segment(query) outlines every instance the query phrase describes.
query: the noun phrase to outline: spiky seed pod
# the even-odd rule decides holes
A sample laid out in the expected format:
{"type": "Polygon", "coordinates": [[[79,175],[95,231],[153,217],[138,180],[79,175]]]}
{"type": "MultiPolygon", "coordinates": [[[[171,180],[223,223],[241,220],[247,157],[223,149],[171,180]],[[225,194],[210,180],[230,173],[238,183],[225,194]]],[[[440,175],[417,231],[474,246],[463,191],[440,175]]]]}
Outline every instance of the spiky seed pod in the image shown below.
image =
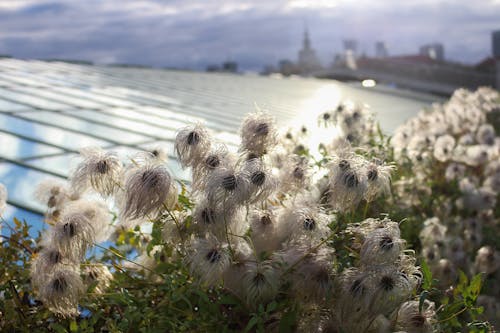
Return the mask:
{"type": "Polygon", "coordinates": [[[370,305],[375,289],[376,285],[371,282],[367,273],[355,268],[349,268],[344,270],[336,281],[337,286],[336,289],[337,320],[342,326],[343,330],[351,332],[365,332],[370,324],[376,316],[370,312],[370,305]]]}
{"type": "Polygon", "coordinates": [[[278,291],[280,277],[279,276],[279,271],[271,261],[256,262],[254,261],[247,261],[244,265],[244,272],[242,278],[242,285],[244,289],[245,298],[248,305],[253,308],[257,308],[259,304],[267,302],[275,297],[278,291]]]}
{"type": "Polygon", "coordinates": [[[192,186],[194,191],[200,193],[206,190],[206,180],[208,179],[208,175],[212,173],[214,170],[232,165],[236,162],[234,156],[228,152],[226,145],[218,145],[209,150],[200,162],[193,167],[193,181],[192,186]]]}
{"type": "Polygon", "coordinates": [[[380,195],[390,195],[391,172],[395,169],[395,165],[383,165],[374,163],[370,163],[366,168],[366,173],[367,185],[366,190],[364,194],[364,198],[367,202],[371,202],[376,199],[380,195]]]}
{"type": "Polygon", "coordinates": [[[207,180],[206,195],[211,205],[220,205],[224,209],[230,209],[237,205],[241,205],[249,200],[250,196],[249,177],[244,172],[236,170],[233,166],[228,167],[223,167],[215,170],[209,175],[207,180]]]}
{"type": "Polygon", "coordinates": [[[6,207],[8,194],[6,187],[1,183],[0,184],[0,215],[2,214],[6,207]]]}
{"type": "Polygon", "coordinates": [[[251,233],[251,239],[256,253],[259,254],[264,251],[270,253],[278,249],[280,245],[280,238],[278,232],[278,224],[276,215],[273,210],[263,210],[255,209],[250,211],[248,219],[249,221],[251,233]]]}
{"type": "Polygon", "coordinates": [[[322,212],[318,207],[306,207],[300,204],[296,204],[295,206],[290,206],[290,208],[283,209],[279,218],[279,227],[278,231],[283,240],[288,239],[297,239],[305,236],[312,241],[315,240],[319,240],[328,236],[330,230],[328,227],[329,220],[327,215],[322,212]]]}
{"type": "Polygon", "coordinates": [[[242,141],[241,142],[240,151],[246,151],[254,153],[260,157],[269,151],[269,149],[275,146],[277,142],[276,137],[277,139],[275,120],[269,114],[262,112],[255,112],[247,115],[243,121],[241,126],[240,133],[242,141]]]}
{"type": "Polygon", "coordinates": [[[183,168],[190,166],[195,168],[202,161],[209,151],[211,146],[211,139],[207,129],[200,124],[196,124],[196,125],[185,127],[178,132],[175,142],[175,151],[183,168]]]}
{"type": "Polygon", "coordinates": [[[361,262],[365,265],[381,264],[386,263],[393,263],[399,256],[404,247],[404,240],[400,239],[396,233],[390,230],[384,228],[375,230],[367,235],[362,245],[360,253],[361,262]]]}
{"type": "Polygon", "coordinates": [[[73,190],[81,194],[91,187],[97,192],[105,196],[112,195],[119,186],[120,180],[121,180],[122,166],[121,162],[115,152],[104,152],[101,148],[94,147],[90,148],[85,148],[80,151],[80,153],[83,159],[72,173],[70,177],[73,190]]]}
{"type": "Polygon", "coordinates": [[[66,266],[64,269],[58,269],[51,273],[47,280],[38,288],[38,296],[45,306],[46,306],[53,312],[64,317],[70,317],[78,315],[78,301],[84,291],[83,283],[77,268],[75,267],[66,266]]]}
{"type": "Polygon", "coordinates": [[[31,264],[30,276],[31,278],[32,284],[37,290],[46,282],[47,278],[51,273],[60,268],[69,265],[75,265],[79,263],[71,260],[75,258],[68,258],[64,257],[58,249],[53,247],[48,247],[42,249],[37,255],[33,257],[31,264]]]}
{"type": "Polygon", "coordinates": [[[420,312],[419,301],[408,301],[402,304],[399,309],[395,312],[393,321],[395,322],[393,329],[395,331],[404,331],[410,333],[428,333],[433,332],[432,321],[435,313],[434,310],[434,303],[425,300],[423,310],[420,312]]]}
{"type": "Polygon", "coordinates": [[[315,302],[322,303],[331,300],[333,289],[333,276],[334,254],[332,249],[328,247],[322,247],[306,256],[296,264],[290,277],[292,284],[292,289],[298,299],[302,299],[306,302],[315,302]]]}
{"type": "Polygon", "coordinates": [[[88,202],[82,201],[73,202],[64,209],[59,220],[56,223],[46,234],[41,244],[49,247],[52,245],[60,251],[63,257],[75,262],[81,259],[85,256],[86,250],[96,242],[104,241],[109,235],[108,223],[110,222],[110,217],[104,206],[95,202],[88,202]]]}
{"type": "Polygon", "coordinates": [[[394,266],[394,265],[390,264],[389,265],[373,266],[369,269],[371,277],[375,284],[375,291],[370,306],[372,312],[379,313],[386,315],[390,315],[392,311],[396,309],[402,302],[409,299],[414,289],[412,283],[406,274],[400,271],[394,266]]]}
{"type": "Polygon", "coordinates": [[[191,272],[199,277],[201,283],[205,283],[208,285],[214,285],[221,280],[223,274],[229,267],[231,261],[228,246],[228,244],[220,241],[213,235],[208,234],[203,238],[193,238],[191,241],[190,250],[187,259],[191,272]]]}
{"type": "Polygon", "coordinates": [[[125,185],[123,197],[121,204],[121,216],[127,219],[131,218],[133,219],[150,216],[151,218],[155,217],[158,212],[164,208],[170,209],[175,205],[177,198],[177,190],[169,172],[163,164],[146,164],[146,165],[133,168],[127,172],[125,179],[125,185]]]}
{"type": "Polygon", "coordinates": [[[476,134],[476,138],[477,142],[481,144],[492,145],[495,143],[495,131],[494,127],[490,124],[482,124],[478,129],[476,134]]]}
{"type": "Polygon", "coordinates": [[[234,233],[238,235],[242,232],[241,227],[238,225],[242,223],[241,211],[237,207],[231,206],[226,208],[222,205],[214,204],[205,197],[201,197],[197,201],[193,214],[193,227],[195,228],[195,232],[202,236],[208,231],[214,234],[215,236],[223,238],[225,237],[226,230],[230,230],[234,233]]]}
{"type": "Polygon", "coordinates": [[[113,276],[107,267],[101,264],[94,264],[90,265],[85,265],[82,271],[83,277],[83,282],[87,288],[95,284],[93,291],[95,293],[100,294],[104,293],[106,289],[110,286],[111,281],[113,280],[113,276]]]}
{"type": "Polygon", "coordinates": [[[243,169],[243,173],[249,177],[249,185],[250,197],[248,201],[250,203],[254,203],[260,201],[264,201],[270,197],[276,190],[278,185],[278,180],[260,159],[253,159],[245,162],[242,168],[243,169]]]}
{"type": "Polygon", "coordinates": [[[361,170],[358,161],[355,159],[334,159],[329,166],[330,189],[329,192],[330,205],[335,209],[341,211],[345,211],[354,209],[364,196],[367,184],[366,175],[360,172],[361,170]]]}
{"type": "Polygon", "coordinates": [[[310,174],[310,169],[308,165],[307,159],[304,158],[297,155],[291,155],[286,158],[286,161],[282,168],[280,168],[279,173],[279,177],[280,185],[279,189],[282,194],[288,194],[292,196],[298,193],[307,189],[310,183],[309,172],[310,174]]]}
{"type": "Polygon", "coordinates": [[[79,194],[69,189],[67,183],[59,181],[55,179],[45,179],[37,185],[34,194],[35,200],[48,207],[45,215],[47,220],[50,222],[54,222],[60,218],[61,211],[67,202],[77,200],[79,199],[79,194]]]}
{"type": "Polygon", "coordinates": [[[482,246],[477,252],[474,265],[475,271],[478,273],[492,274],[496,272],[500,267],[500,253],[490,246],[482,246]]]}

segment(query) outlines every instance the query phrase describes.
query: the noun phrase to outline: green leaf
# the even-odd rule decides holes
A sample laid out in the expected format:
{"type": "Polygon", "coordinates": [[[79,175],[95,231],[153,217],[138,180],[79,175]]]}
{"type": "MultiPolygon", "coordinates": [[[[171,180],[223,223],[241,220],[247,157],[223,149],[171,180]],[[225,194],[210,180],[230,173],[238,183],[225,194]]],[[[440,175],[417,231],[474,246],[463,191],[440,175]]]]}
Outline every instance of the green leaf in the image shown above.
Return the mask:
{"type": "Polygon", "coordinates": [[[65,329],[62,325],[61,325],[57,323],[52,323],[50,326],[55,332],[60,333],[67,333],[66,327],[65,329]]]}
{"type": "Polygon", "coordinates": [[[257,324],[260,320],[261,319],[257,316],[253,316],[249,321],[247,325],[244,330],[244,332],[249,332],[253,327],[257,325],[257,324]]]}
{"type": "Polygon", "coordinates": [[[428,265],[425,261],[426,260],[422,260],[420,265],[423,275],[423,280],[422,287],[424,290],[428,290],[431,288],[432,284],[432,273],[428,265]]]}
{"type": "Polygon", "coordinates": [[[70,331],[73,332],[77,332],[78,330],[78,325],[76,321],[74,320],[73,319],[70,323],[70,331]]]}

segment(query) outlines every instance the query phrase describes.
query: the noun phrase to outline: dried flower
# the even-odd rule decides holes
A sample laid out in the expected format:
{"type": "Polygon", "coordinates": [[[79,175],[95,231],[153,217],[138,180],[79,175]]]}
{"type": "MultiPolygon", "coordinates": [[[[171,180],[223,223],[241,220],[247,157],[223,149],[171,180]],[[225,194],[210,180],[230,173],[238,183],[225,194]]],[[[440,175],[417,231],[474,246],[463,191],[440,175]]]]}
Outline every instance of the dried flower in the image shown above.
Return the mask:
{"type": "Polygon", "coordinates": [[[74,190],[78,193],[82,193],[90,187],[102,195],[107,196],[113,194],[118,187],[121,178],[122,165],[115,152],[106,152],[99,148],[85,148],[80,151],[80,153],[83,158],[71,175],[71,183],[74,190]]]}

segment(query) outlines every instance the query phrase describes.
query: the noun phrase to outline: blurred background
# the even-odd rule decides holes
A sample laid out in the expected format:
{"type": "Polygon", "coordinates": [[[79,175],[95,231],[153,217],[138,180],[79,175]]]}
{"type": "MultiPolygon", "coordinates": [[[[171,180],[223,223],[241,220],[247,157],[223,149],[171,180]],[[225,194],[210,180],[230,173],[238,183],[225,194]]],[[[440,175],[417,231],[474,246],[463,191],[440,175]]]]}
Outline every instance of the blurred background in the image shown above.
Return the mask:
{"type": "Polygon", "coordinates": [[[414,89],[446,94],[458,86],[474,88],[480,85],[499,86],[496,62],[500,56],[500,0],[459,1],[438,0],[382,1],[321,0],[261,1],[204,1],[190,0],[170,1],[148,0],[127,1],[117,0],[0,0],[0,54],[25,59],[62,59],[89,63],[232,72],[314,76],[346,80],[369,79],[414,89]]]}

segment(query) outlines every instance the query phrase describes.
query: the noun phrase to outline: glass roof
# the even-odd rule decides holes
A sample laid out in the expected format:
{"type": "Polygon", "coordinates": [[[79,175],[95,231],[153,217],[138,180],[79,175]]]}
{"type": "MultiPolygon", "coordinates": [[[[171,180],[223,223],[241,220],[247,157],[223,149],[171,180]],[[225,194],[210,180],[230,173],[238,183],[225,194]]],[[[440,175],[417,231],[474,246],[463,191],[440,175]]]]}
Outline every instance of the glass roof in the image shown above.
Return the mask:
{"type": "Polygon", "coordinates": [[[231,151],[236,151],[239,140],[237,133],[244,115],[258,108],[269,110],[281,126],[291,124],[297,119],[310,122],[327,107],[335,107],[341,99],[348,98],[369,103],[378,114],[384,129],[389,131],[423,107],[437,100],[428,96],[392,95],[385,92],[369,91],[337,82],[312,79],[277,79],[246,75],[212,74],[170,70],[80,65],[61,62],[32,61],[2,58],[0,62],[0,182],[7,186],[9,193],[9,205],[3,216],[8,220],[15,216],[28,219],[35,224],[40,223],[44,208],[33,200],[33,190],[37,183],[48,177],[63,179],[74,164],[78,149],[89,146],[98,146],[117,151],[125,159],[140,151],[161,146],[169,155],[169,167],[176,178],[185,180],[189,179],[189,171],[181,169],[175,158],[173,144],[177,129],[194,122],[201,122],[211,129],[217,139],[227,144],[231,151]]]}

